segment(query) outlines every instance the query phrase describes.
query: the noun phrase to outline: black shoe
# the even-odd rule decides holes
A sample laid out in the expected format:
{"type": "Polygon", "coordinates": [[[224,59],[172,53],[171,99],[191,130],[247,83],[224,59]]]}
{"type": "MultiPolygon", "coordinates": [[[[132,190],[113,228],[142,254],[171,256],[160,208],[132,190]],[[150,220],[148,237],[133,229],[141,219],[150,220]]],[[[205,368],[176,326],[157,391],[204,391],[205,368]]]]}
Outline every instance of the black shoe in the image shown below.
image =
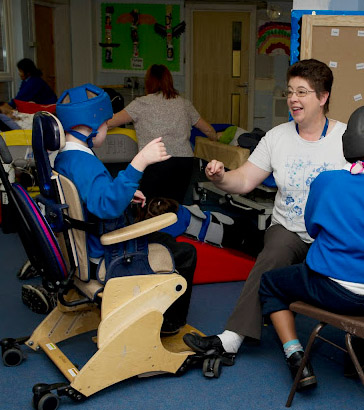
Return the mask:
{"type": "Polygon", "coordinates": [[[21,268],[17,274],[17,277],[21,280],[25,280],[39,276],[40,276],[38,271],[32,266],[29,260],[21,267],[21,268]]]}
{"type": "MultiPolygon", "coordinates": [[[[364,371],[364,340],[360,338],[352,338],[352,345],[353,349],[362,368],[364,371]]],[[[344,376],[347,377],[358,377],[358,374],[352,361],[348,353],[346,355],[345,353],[344,366],[344,376]]]]}
{"type": "Polygon", "coordinates": [[[57,303],[57,294],[48,292],[41,286],[33,285],[22,285],[22,300],[24,304],[34,312],[41,314],[46,314],[54,309],[57,303]]]}
{"type": "Polygon", "coordinates": [[[214,351],[219,354],[227,353],[223,347],[221,340],[218,336],[211,336],[203,337],[198,334],[194,332],[195,333],[188,333],[183,336],[183,339],[187,346],[188,346],[194,351],[200,353],[207,353],[211,351],[214,351]]]}
{"type": "MultiPolygon", "coordinates": [[[[317,381],[313,371],[313,369],[309,361],[308,361],[305,366],[296,390],[300,390],[304,388],[313,387],[317,385],[317,381]]],[[[298,351],[294,353],[288,358],[285,359],[291,372],[293,378],[295,378],[298,370],[301,364],[304,355],[304,351],[298,351]]]]}

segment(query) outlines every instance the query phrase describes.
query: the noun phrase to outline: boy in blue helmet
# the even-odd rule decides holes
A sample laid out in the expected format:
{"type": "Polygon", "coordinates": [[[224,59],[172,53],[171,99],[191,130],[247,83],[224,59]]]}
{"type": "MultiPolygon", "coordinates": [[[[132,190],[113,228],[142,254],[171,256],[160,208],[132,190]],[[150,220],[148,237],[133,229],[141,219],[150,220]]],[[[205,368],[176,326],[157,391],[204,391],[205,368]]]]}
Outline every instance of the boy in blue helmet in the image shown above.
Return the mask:
{"type": "MultiPolygon", "coordinates": [[[[124,171],[120,171],[114,180],[103,164],[93,153],[92,147],[100,147],[106,138],[107,130],[106,121],[113,116],[111,101],[107,93],[103,90],[91,84],[86,84],[65,91],[57,102],[56,112],[66,134],[66,145],[57,155],[54,165],[56,171],[73,181],[78,190],[79,194],[87,215],[87,219],[107,221],[120,219],[130,202],[139,203],[144,206],[146,198],[138,188],[139,182],[146,167],[151,164],[169,159],[168,155],[161,137],[154,139],[139,152],[124,171]]],[[[188,244],[177,243],[170,235],[158,232],[149,236],[150,242],[158,242],[167,246],[173,254],[177,271],[187,280],[188,289],[165,313],[165,319],[162,329],[163,333],[176,333],[186,322],[191,292],[192,282],[196,261],[196,252],[193,246],[183,246],[188,244]]],[[[98,262],[104,254],[104,249],[97,236],[89,234],[88,239],[89,254],[92,268],[91,272],[96,270],[98,262]]]]}

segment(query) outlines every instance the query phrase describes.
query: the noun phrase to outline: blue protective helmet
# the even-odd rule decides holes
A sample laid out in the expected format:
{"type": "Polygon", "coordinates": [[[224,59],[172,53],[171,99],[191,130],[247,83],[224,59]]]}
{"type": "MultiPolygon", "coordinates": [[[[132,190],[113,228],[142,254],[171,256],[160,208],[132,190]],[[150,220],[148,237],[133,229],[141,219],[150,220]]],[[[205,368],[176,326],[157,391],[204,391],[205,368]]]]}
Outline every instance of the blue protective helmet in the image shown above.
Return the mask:
{"type": "Polygon", "coordinates": [[[93,146],[92,138],[96,136],[99,128],[102,124],[113,116],[112,106],[109,95],[102,89],[92,84],[86,84],[66,90],[57,101],[56,108],[56,113],[58,118],[62,124],[64,131],[87,143],[90,148],[93,146]],[[74,127],[83,125],[92,129],[91,135],[86,136],[74,130],[74,127]],[[67,96],[69,100],[64,101],[67,96]],[[88,95],[88,91],[93,94],[88,95]]]}

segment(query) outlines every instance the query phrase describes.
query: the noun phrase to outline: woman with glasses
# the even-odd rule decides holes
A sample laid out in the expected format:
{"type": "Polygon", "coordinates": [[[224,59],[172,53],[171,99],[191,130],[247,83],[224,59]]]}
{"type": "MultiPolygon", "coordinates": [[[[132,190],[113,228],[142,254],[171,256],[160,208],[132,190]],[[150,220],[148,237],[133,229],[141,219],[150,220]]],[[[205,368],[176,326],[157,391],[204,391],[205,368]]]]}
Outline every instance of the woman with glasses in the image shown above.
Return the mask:
{"type": "MultiPolygon", "coordinates": [[[[275,200],[271,224],[265,234],[264,245],[246,282],[232,314],[228,320],[224,332],[216,336],[201,337],[195,334],[186,334],[185,341],[193,350],[200,352],[215,349],[220,352],[236,353],[245,337],[260,339],[262,320],[261,306],[258,293],[262,274],[273,269],[302,262],[313,240],[306,231],[304,219],[305,207],[311,183],[322,171],[340,169],[345,165],[342,146],[342,137],[347,125],[327,117],[330,96],[333,80],[331,69],[326,64],[313,59],[299,61],[289,68],[287,74],[287,103],[293,121],[282,124],[267,132],[249,158],[242,166],[235,170],[225,172],[224,163],[214,160],[206,166],[206,175],[219,188],[227,192],[245,194],[251,191],[273,172],[278,189],[275,200]]],[[[294,355],[290,360],[295,362],[291,366],[299,365],[294,355]]],[[[311,377],[311,384],[315,383],[315,378],[311,377]]]]}

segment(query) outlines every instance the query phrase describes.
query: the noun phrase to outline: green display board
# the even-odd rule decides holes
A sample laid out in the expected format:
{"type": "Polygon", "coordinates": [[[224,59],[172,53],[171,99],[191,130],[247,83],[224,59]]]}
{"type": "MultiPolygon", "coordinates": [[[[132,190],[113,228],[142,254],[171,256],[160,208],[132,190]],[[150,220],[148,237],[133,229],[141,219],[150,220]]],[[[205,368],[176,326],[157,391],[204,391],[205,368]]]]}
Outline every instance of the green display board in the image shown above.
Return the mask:
{"type": "Polygon", "coordinates": [[[172,4],[112,3],[101,3],[101,46],[102,69],[123,70],[130,71],[138,70],[143,71],[153,64],[164,64],[173,72],[180,72],[180,36],[184,31],[184,22],[180,22],[180,5],[172,4]]]}

